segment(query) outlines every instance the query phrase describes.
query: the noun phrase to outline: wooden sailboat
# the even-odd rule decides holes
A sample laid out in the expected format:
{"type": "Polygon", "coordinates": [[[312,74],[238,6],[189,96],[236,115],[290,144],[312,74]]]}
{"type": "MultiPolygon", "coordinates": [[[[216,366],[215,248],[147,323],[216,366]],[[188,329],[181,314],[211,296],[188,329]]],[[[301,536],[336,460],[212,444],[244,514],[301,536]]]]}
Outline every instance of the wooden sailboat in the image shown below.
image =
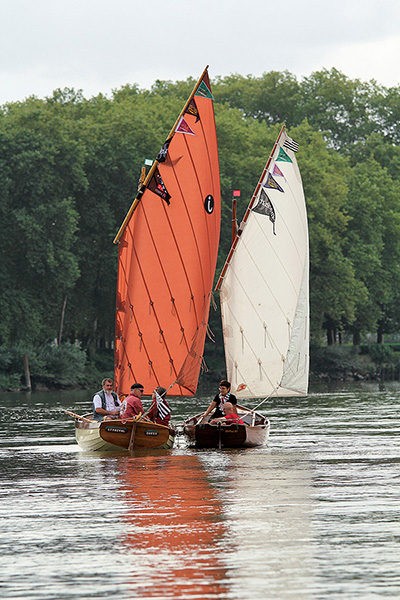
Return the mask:
{"type": "MultiPolygon", "coordinates": [[[[198,80],[159,153],[143,181],[114,241],[119,245],[116,312],[115,353],[114,379],[118,395],[128,395],[132,382],[143,382],[145,395],[151,395],[156,386],[166,387],[171,396],[193,396],[196,391],[202,362],[219,241],[220,223],[220,189],[218,153],[213,101],[207,67],[198,80]]],[[[173,444],[173,430],[153,423],[149,426],[143,419],[136,422],[106,421],[99,426],[76,420],[78,443],[85,448],[86,431],[92,434],[97,427],[98,437],[113,447],[164,447],[173,444]]]]}
{"type": "MultiPolygon", "coordinates": [[[[309,260],[307,214],[301,178],[296,158],[298,144],[290,138],[283,126],[280,132],[251,199],[216,286],[220,293],[220,298],[227,377],[238,400],[284,396],[306,395],[308,387],[309,345],[309,260]]],[[[199,414],[185,422],[185,430],[190,439],[198,446],[226,447],[261,446],[268,438],[269,424],[268,419],[255,411],[241,407],[238,411],[245,424],[210,425],[199,414]]]]}

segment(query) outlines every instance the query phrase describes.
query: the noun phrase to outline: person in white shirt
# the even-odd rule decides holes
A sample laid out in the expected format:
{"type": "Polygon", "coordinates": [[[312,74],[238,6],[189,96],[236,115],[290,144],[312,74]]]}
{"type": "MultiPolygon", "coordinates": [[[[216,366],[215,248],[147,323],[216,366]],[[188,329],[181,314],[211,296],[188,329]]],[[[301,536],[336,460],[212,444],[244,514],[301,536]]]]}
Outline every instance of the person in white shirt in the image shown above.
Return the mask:
{"type": "Polygon", "coordinates": [[[113,380],[110,378],[105,378],[102,382],[102,389],[95,394],[93,398],[93,419],[101,421],[106,416],[111,417],[115,417],[119,415],[121,403],[117,395],[113,390],[113,380]]]}

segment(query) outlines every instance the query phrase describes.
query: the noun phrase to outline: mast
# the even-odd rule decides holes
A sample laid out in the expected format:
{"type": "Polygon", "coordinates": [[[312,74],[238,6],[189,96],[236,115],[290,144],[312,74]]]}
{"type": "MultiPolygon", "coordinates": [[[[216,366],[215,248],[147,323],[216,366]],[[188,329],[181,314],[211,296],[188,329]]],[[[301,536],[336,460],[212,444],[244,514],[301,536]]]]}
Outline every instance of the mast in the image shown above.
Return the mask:
{"type": "MultiPolygon", "coordinates": [[[[118,243],[131,216],[139,203],[148,183],[151,179],[159,163],[158,159],[155,159],[144,180],[120,227],[113,241],[114,245],[118,243]]],[[[208,64],[203,71],[200,77],[195,85],[182,110],[177,118],[166,139],[167,141],[171,139],[174,134],[178,124],[196,93],[204,77],[208,70],[208,64]]]]}
{"type": "Polygon", "coordinates": [[[242,231],[248,218],[255,201],[258,193],[275,152],[276,148],[279,143],[281,137],[285,130],[285,125],[283,125],[276,140],[265,166],[260,177],[252,197],[247,208],[237,233],[233,241],[229,252],[214,290],[219,291],[235,250],[242,231]]]}
{"type": "Polygon", "coordinates": [[[233,190],[232,197],[232,242],[230,243],[233,243],[238,231],[237,218],[237,198],[240,198],[240,190],[233,190]]]}

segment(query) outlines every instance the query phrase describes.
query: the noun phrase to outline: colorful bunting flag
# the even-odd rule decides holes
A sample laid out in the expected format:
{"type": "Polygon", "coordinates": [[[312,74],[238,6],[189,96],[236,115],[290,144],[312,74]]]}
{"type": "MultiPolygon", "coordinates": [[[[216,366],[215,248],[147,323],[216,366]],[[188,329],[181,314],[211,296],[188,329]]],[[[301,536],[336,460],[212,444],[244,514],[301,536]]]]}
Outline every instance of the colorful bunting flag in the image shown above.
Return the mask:
{"type": "Polygon", "coordinates": [[[191,135],[195,135],[194,133],[187,123],[183,117],[181,117],[175,130],[176,132],[191,135]]]}
{"type": "Polygon", "coordinates": [[[273,169],[272,173],[273,175],[283,177],[284,179],[284,174],[282,172],[276,164],[275,163],[273,169]]]}
{"type": "Polygon", "coordinates": [[[286,148],[293,151],[293,152],[297,152],[299,148],[299,144],[289,137],[287,137],[282,145],[286,148]]]}
{"type": "Polygon", "coordinates": [[[156,159],[159,163],[165,162],[165,161],[167,157],[168,150],[172,137],[165,142],[157,156],[156,159]]]}
{"type": "Polygon", "coordinates": [[[274,208],[271,201],[268,196],[264,189],[262,189],[256,206],[252,208],[253,211],[259,214],[268,216],[273,225],[273,234],[276,235],[275,230],[275,224],[276,216],[274,208]]]}
{"type": "Polygon", "coordinates": [[[155,395],[157,404],[158,412],[161,419],[164,419],[167,415],[171,414],[171,410],[164,399],[159,395],[157,391],[155,391],[155,395]]]}
{"type": "Polygon", "coordinates": [[[160,174],[158,168],[154,172],[152,177],[147,185],[148,189],[152,191],[164,200],[170,206],[170,200],[171,196],[168,192],[160,174]]]}
{"type": "Polygon", "coordinates": [[[292,160],[284,150],[280,146],[279,151],[279,153],[276,159],[277,163],[279,161],[292,163],[293,162],[292,160]]]}
{"type": "Polygon", "coordinates": [[[196,117],[196,124],[200,119],[200,117],[196,103],[193,97],[190,102],[185,111],[185,114],[190,114],[196,117]]]}
{"type": "Polygon", "coordinates": [[[271,173],[268,173],[267,180],[263,185],[263,187],[269,188],[271,189],[275,189],[281,192],[284,192],[283,188],[278,184],[276,180],[272,177],[271,173]]]}
{"type": "Polygon", "coordinates": [[[214,100],[214,98],[209,88],[203,79],[198,88],[194,96],[198,96],[208,98],[214,100]]]}

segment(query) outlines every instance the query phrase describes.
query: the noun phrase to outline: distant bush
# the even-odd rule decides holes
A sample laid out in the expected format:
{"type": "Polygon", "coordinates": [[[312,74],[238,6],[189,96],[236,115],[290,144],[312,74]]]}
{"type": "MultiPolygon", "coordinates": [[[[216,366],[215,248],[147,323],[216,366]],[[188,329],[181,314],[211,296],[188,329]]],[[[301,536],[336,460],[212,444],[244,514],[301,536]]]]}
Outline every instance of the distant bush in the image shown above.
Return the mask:
{"type": "Polygon", "coordinates": [[[398,362],[398,358],[394,350],[390,345],[382,344],[371,344],[366,346],[362,346],[361,351],[369,355],[372,361],[376,364],[381,366],[384,365],[390,365],[398,362]]]}
{"type": "Polygon", "coordinates": [[[48,385],[63,386],[73,386],[81,382],[84,378],[87,359],[86,352],[78,346],[74,344],[67,343],[59,346],[53,345],[46,345],[39,350],[36,363],[36,370],[31,363],[31,376],[34,381],[39,381],[48,385]]]}

